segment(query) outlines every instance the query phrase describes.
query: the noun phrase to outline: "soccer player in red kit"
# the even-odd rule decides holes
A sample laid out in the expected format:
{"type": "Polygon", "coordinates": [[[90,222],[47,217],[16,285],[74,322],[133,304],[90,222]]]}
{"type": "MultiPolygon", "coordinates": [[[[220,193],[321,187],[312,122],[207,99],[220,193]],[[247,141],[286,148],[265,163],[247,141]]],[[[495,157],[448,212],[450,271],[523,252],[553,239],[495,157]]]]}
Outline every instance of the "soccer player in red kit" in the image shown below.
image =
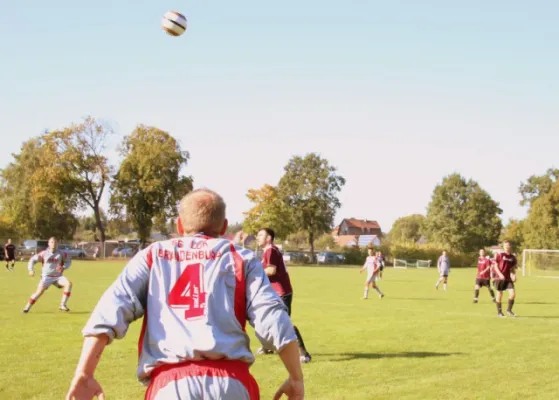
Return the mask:
{"type": "MultiPolygon", "coordinates": [[[[288,313],[291,317],[291,310],[293,294],[290,278],[281,253],[278,248],[274,245],[275,233],[271,228],[264,228],[259,231],[257,238],[258,245],[263,248],[262,264],[269,279],[272,287],[281,298],[287,307],[288,313]]],[[[303,339],[297,327],[293,326],[297,337],[301,355],[300,359],[302,363],[307,363],[311,361],[312,357],[306,349],[303,339]]],[[[258,353],[268,353],[271,351],[261,348],[258,353]]]]}
{"type": "Polygon", "coordinates": [[[479,252],[478,263],[478,269],[475,284],[475,290],[473,302],[476,303],[478,302],[479,291],[481,287],[487,287],[494,303],[496,301],[494,292],[491,287],[490,279],[492,262],[487,256],[486,258],[485,250],[481,249],[479,252]]]}
{"type": "Polygon", "coordinates": [[[495,262],[493,268],[496,278],[494,282],[495,289],[497,290],[496,299],[497,309],[499,317],[504,317],[502,310],[502,303],[501,303],[503,291],[507,290],[509,294],[507,313],[510,317],[516,317],[512,310],[515,299],[515,292],[514,281],[516,280],[515,271],[517,264],[517,260],[511,251],[511,245],[509,241],[504,241],[503,246],[504,252],[496,255],[495,262]]]}

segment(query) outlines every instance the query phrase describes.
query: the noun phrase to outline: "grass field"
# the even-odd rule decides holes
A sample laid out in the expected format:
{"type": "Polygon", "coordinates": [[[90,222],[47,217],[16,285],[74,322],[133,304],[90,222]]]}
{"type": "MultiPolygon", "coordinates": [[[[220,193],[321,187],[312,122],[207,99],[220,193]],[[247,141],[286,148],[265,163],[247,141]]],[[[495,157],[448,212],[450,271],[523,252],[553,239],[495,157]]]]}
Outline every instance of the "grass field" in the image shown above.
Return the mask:
{"type": "MultiPolygon", "coordinates": [[[[381,300],[372,294],[367,301],[360,300],[365,276],[350,268],[291,267],[290,271],[295,288],[293,320],[300,329],[314,361],[304,366],[308,399],[500,399],[552,399],[559,393],[559,342],[556,337],[559,327],[559,279],[520,278],[517,285],[518,297],[515,311],[520,317],[499,319],[487,293],[482,291],[479,304],[472,304],[472,289],[475,273],[471,268],[451,271],[448,292],[434,290],[436,269],[387,270],[380,286],[387,296],[381,300]]],[[[66,275],[75,283],[70,303],[71,313],[61,313],[57,309],[62,292],[52,287],[26,316],[20,312],[39,280],[28,277],[23,263],[17,263],[15,273],[0,270],[0,399],[62,399],[67,389],[81,349],[81,330],[100,295],[120,271],[124,263],[112,262],[76,262],[66,275]]],[[[135,322],[124,340],[116,342],[106,350],[97,375],[109,399],[141,399],[144,389],[135,379],[137,339],[141,323],[135,322]]],[[[269,399],[286,376],[278,356],[258,356],[252,371],[260,385],[263,399],[269,399]]],[[[259,344],[252,338],[251,345],[255,351],[259,344]]]]}

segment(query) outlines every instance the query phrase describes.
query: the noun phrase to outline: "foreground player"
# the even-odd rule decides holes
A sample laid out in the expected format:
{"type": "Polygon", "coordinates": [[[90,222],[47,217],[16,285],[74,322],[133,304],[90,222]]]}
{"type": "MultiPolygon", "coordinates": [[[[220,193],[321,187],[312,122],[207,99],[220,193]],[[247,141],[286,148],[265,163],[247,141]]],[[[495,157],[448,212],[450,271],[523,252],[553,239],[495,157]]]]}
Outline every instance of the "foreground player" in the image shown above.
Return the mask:
{"type": "Polygon", "coordinates": [[[439,278],[434,287],[438,290],[440,283],[443,283],[444,290],[447,291],[448,276],[450,271],[450,260],[447,254],[444,250],[438,260],[437,266],[439,274],[439,278]]]}
{"type": "Polygon", "coordinates": [[[487,287],[489,291],[492,298],[493,302],[496,302],[495,298],[495,294],[491,287],[491,283],[490,280],[491,276],[492,262],[486,255],[484,249],[480,249],[479,253],[478,262],[478,267],[476,279],[475,284],[475,289],[473,302],[476,303],[478,302],[479,291],[481,287],[487,287]]]}
{"type": "MultiPolygon", "coordinates": [[[[279,295],[287,308],[287,312],[291,317],[291,312],[293,295],[293,291],[290,278],[282,255],[278,248],[274,245],[275,233],[271,228],[262,228],[257,235],[257,240],[258,244],[264,251],[262,257],[262,265],[274,291],[279,295]]],[[[296,326],[294,326],[295,333],[297,337],[300,351],[300,361],[304,363],[309,363],[312,359],[310,354],[306,349],[302,336],[296,326]]],[[[263,347],[257,351],[260,354],[268,354],[272,352],[267,347],[263,347]]]]}
{"type": "Polygon", "coordinates": [[[378,276],[380,268],[380,263],[378,257],[378,253],[375,255],[373,248],[369,248],[368,251],[369,256],[366,259],[364,266],[360,269],[360,273],[367,269],[367,276],[365,286],[363,299],[368,299],[369,286],[376,290],[380,298],[384,298],[384,295],[379,288],[376,283],[378,276]]]}
{"type": "Polygon", "coordinates": [[[83,330],[85,338],[82,353],[66,399],[71,400],[91,399],[95,396],[104,396],[101,387],[94,376],[97,365],[106,346],[116,339],[124,338],[131,322],[144,316],[139,342],[139,357],[137,375],[141,382],[149,385],[144,399],[237,400],[255,400],[259,398],[258,385],[249,372],[249,366],[254,362],[245,328],[246,319],[254,326],[256,335],[262,343],[276,349],[290,376],[276,393],[275,400],[285,394],[291,399],[304,399],[304,383],[295,332],[283,303],[273,290],[259,261],[253,258],[252,253],[218,237],[226,232],[225,204],[219,194],[200,188],[181,199],[177,229],[182,238],[154,243],[136,254],[109,289],[104,293],[83,330]]]}
{"type": "Polygon", "coordinates": [[[517,260],[511,251],[511,245],[509,241],[504,241],[503,246],[504,252],[496,255],[495,262],[493,268],[496,275],[496,278],[494,282],[495,289],[497,290],[496,298],[496,302],[498,314],[499,317],[504,317],[502,310],[502,299],[503,291],[507,290],[509,295],[507,313],[511,317],[516,317],[512,310],[514,305],[515,297],[515,289],[514,285],[515,277],[515,269],[517,265],[517,260]]]}
{"type": "Polygon", "coordinates": [[[4,247],[4,253],[6,265],[6,269],[12,272],[14,271],[15,263],[15,258],[16,246],[13,244],[11,239],[8,239],[8,240],[4,247]],[[11,268],[9,265],[10,261],[11,263],[11,268]]]}
{"type": "Polygon", "coordinates": [[[36,292],[32,294],[27,304],[23,310],[24,313],[28,313],[31,308],[42,294],[52,285],[63,289],[63,295],[59,310],[64,311],[70,311],[67,305],[68,300],[71,294],[72,284],[70,280],[63,276],[64,271],[71,267],[71,258],[64,252],[57,249],[58,243],[57,238],[51,237],[48,242],[49,247],[45,250],[33,256],[30,260],[28,266],[29,275],[34,277],[34,265],[38,262],[42,263],[41,279],[37,288],[36,292]]]}

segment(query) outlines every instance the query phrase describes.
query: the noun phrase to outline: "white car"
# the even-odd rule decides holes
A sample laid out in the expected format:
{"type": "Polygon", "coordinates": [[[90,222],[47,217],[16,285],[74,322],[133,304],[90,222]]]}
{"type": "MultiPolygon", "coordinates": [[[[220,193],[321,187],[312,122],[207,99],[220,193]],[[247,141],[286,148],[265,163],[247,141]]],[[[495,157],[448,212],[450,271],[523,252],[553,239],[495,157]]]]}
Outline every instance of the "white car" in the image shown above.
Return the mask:
{"type": "Polygon", "coordinates": [[[82,249],[73,247],[68,245],[60,244],[58,247],[58,249],[67,253],[72,258],[86,258],[86,252],[82,249]]]}

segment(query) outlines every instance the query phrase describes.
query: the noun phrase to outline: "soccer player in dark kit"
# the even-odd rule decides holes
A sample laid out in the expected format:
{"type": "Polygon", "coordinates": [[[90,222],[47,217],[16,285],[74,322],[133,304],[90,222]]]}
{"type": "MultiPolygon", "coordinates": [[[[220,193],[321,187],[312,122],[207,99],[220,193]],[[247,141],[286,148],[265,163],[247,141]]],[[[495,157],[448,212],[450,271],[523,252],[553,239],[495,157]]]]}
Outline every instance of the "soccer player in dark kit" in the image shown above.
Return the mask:
{"type": "Polygon", "coordinates": [[[481,249],[479,252],[478,267],[475,284],[475,290],[473,302],[476,303],[478,302],[479,291],[481,287],[487,287],[490,293],[493,302],[495,302],[495,294],[491,287],[490,279],[492,262],[487,256],[486,258],[485,250],[481,249]]]}
{"type": "MultiPolygon", "coordinates": [[[[272,229],[264,228],[259,231],[257,238],[258,245],[263,248],[264,252],[262,256],[262,264],[269,279],[272,287],[281,298],[286,306],[288,315],[291,315],[293,292],[289,275],[281,253],[278,248],[274,245],[275,233],[272,229]]],[[[294,326],[295,331],[298,341],[301,356],[299,360],[303,363],[309,363],[312,358],[310,354],[306,349],[302,336],[296,326],[294,326]]],[[[262,348],[257,352],[260,354],[268,354],[270,350],[262,348]]]]}
{"type": "Polygon", "coordinates": [[[4,247],[4,253],[6,265],[6,269],[13,272],[15,264],[15,258],[16,246],[13,244],[11,239],[8,239],[8,240],[4,247]],[[11,268],[9,265],[11,262],[11,268]]]}
{"type": "Polygon", "coordinates": [[[516,278],[515,272],[517,264],[517,260],[511,251],[511,245],[509,241],[504,241],[503,246],[504,252],[496,255],[495,262],[493,268],[495,276],[494,286],[497,292],[496,297],[496,302],[498,314],[499,317],[504,317],[502,310],[502,299],[503,291],[507,290],[509,294],[507,313],[508,316],[513,317],[517,316],[512,311],[515,300],[515,291],[514,282],[516,278]]]}

